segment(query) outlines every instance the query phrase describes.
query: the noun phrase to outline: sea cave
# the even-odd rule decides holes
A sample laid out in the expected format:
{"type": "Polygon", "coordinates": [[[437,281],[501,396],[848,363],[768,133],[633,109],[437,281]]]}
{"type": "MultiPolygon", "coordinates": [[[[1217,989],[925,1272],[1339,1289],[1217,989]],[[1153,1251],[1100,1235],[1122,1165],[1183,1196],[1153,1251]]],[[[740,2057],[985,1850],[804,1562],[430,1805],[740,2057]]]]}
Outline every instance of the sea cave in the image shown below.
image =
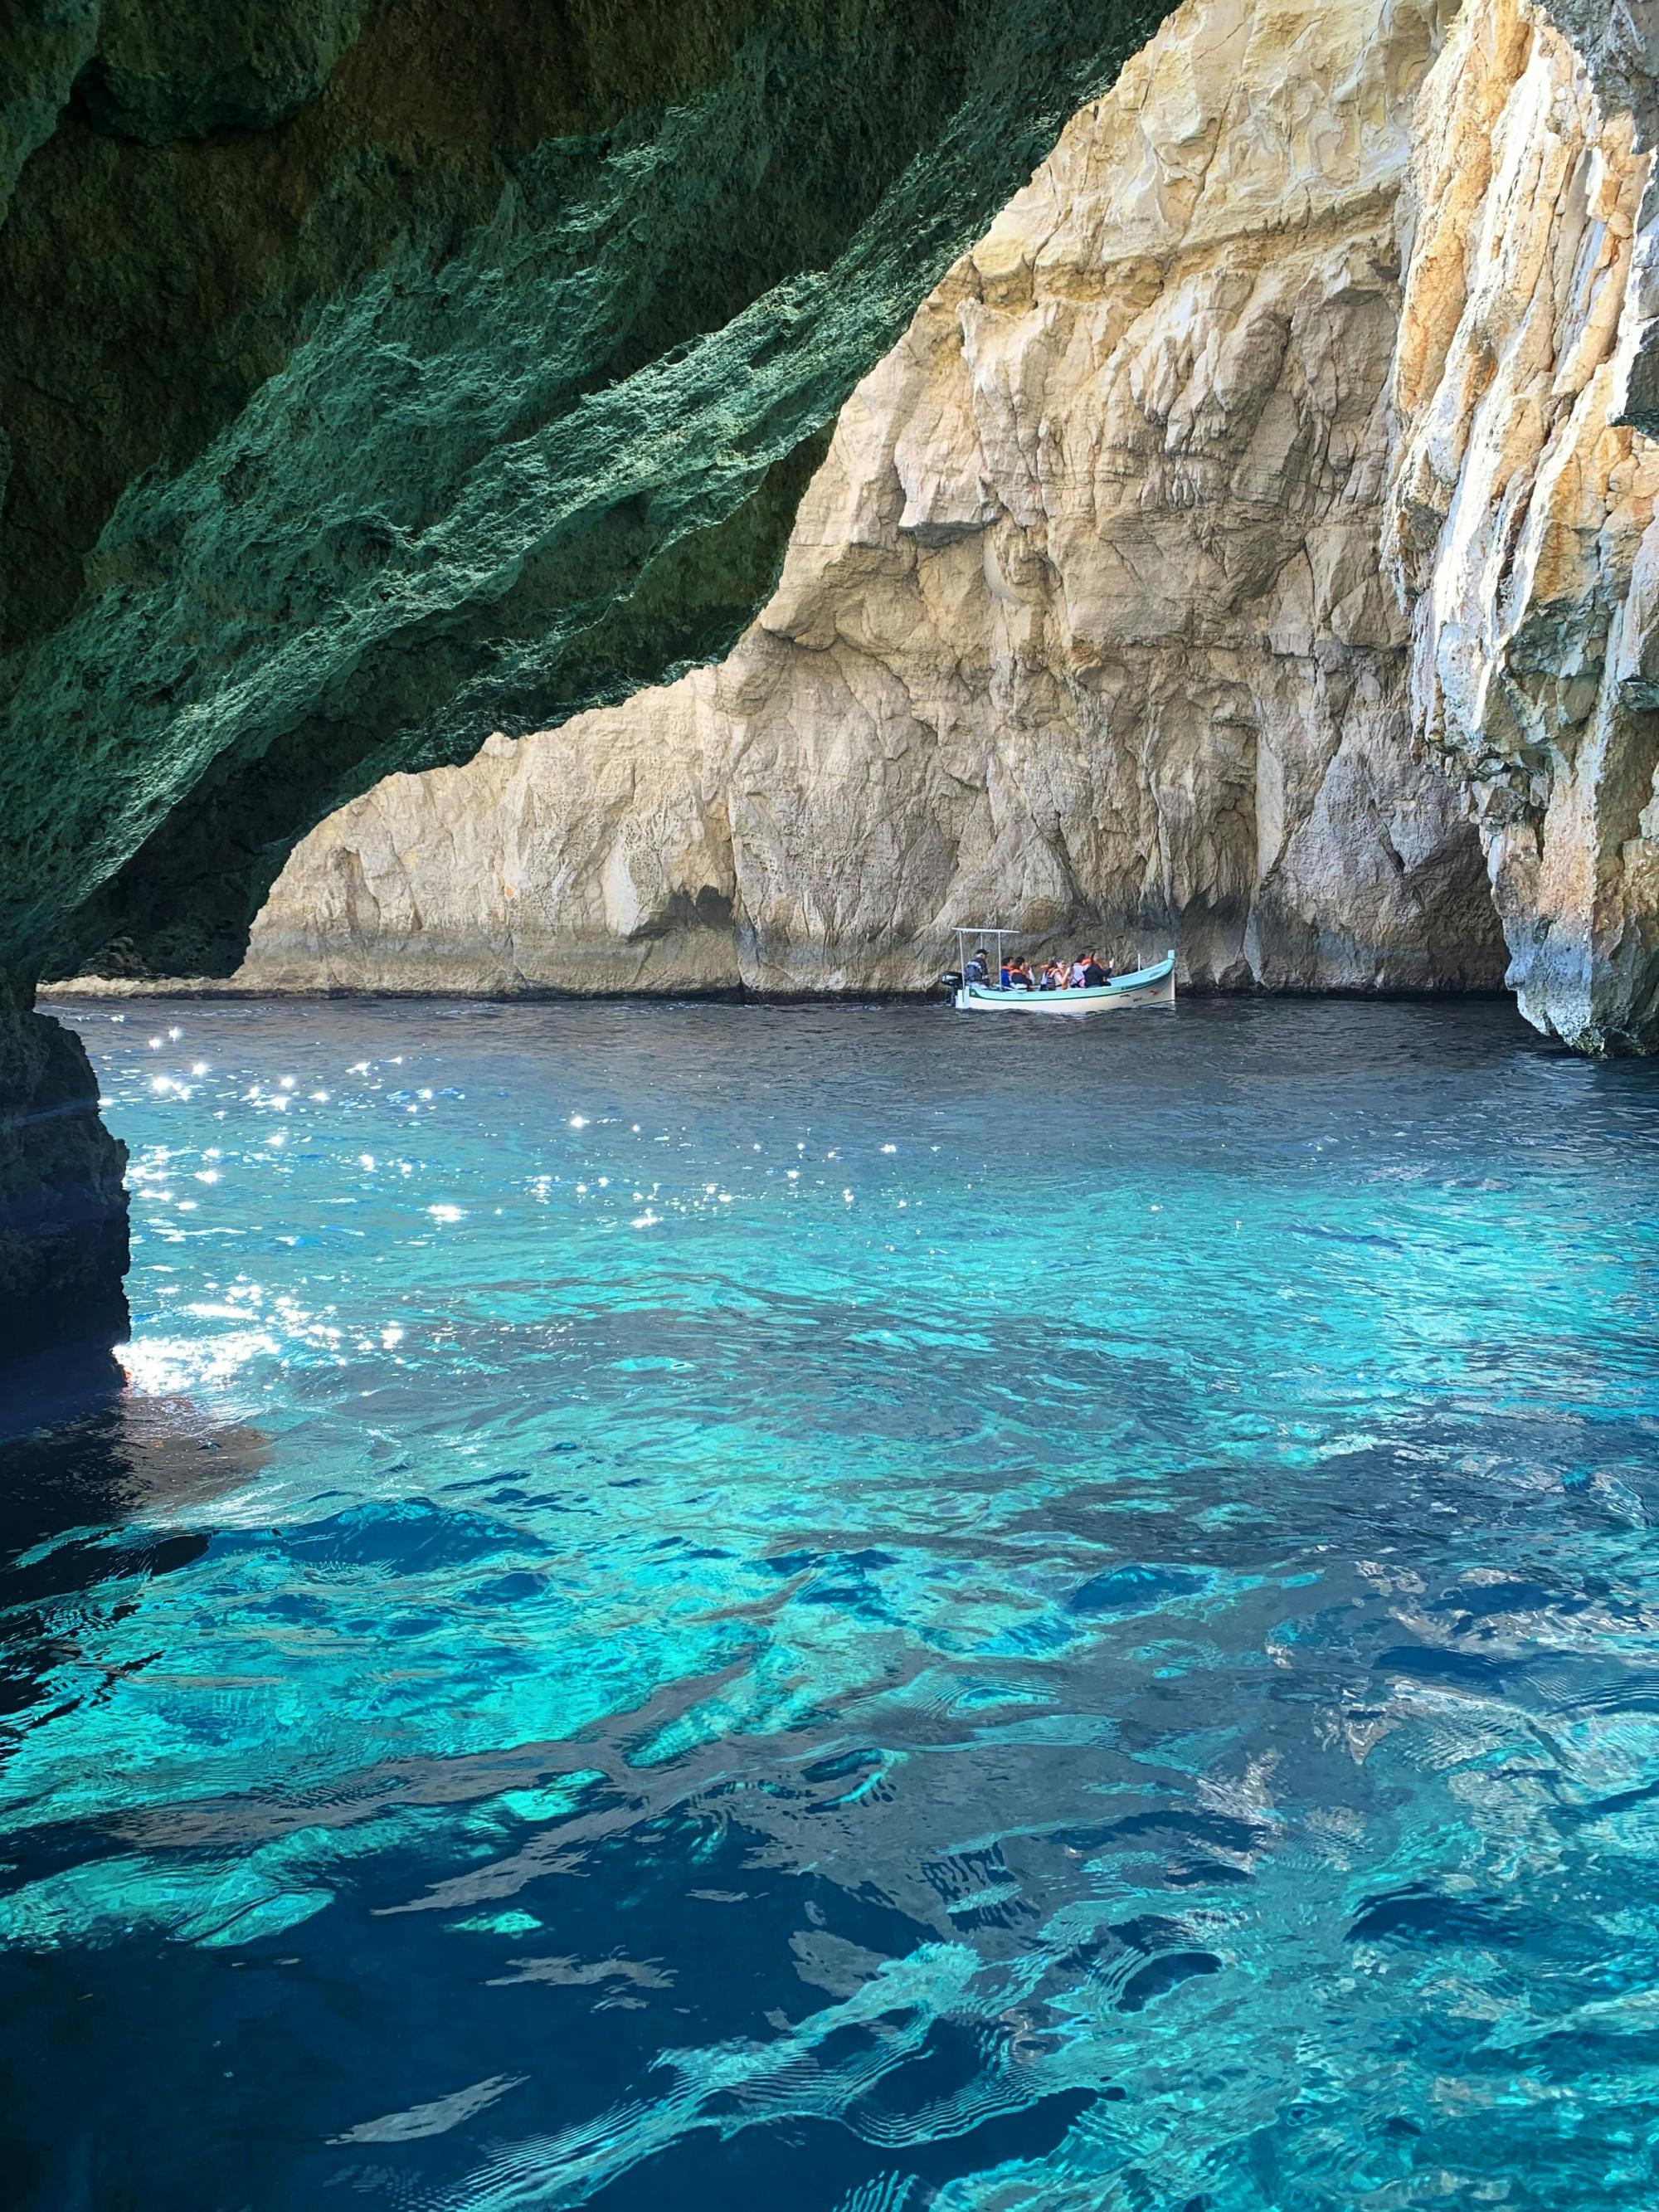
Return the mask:
{"type": "Polygon", "coordinates": [[[1659,1757],[1644,1717],[1659,1507],[1659,0],[19,0],[0,36],[0,2108],[19,2212],[309,2212],[334,2190],[426,2212],[745,2203],[830,2212],[1349,2212],[1447,2203],[1594,2212],[1659,2195],[1644,2022],[1659,1990],[1644,1893],[1659,1757]]]}

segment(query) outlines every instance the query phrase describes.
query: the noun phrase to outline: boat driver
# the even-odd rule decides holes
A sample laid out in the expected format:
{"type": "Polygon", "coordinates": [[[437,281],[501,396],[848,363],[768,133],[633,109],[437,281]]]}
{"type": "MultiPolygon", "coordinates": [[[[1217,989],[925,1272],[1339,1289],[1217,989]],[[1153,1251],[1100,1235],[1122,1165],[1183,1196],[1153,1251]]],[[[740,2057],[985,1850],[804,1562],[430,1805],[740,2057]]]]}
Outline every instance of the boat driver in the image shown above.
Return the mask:
{"type": "Polygon", "coordinates": [[[988,957],[985,948],[979,947],[975,949],[966,966],[964,980],[968,985],[983,985],[988,981],[988,957]]]}

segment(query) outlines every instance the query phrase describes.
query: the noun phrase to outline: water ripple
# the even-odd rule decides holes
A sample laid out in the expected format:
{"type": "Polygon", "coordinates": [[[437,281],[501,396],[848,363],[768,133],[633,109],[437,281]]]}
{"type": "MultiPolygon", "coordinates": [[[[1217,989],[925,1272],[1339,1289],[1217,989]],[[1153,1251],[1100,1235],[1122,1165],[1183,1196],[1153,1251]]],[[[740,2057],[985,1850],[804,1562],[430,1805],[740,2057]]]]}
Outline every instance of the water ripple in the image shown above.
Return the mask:
{"type": "Polygon", "coordinates": [[[309,2212],[337,2189],[413,2212],[785,2204],[817,2212],[1387,2212],[1428,2203],[1589,2212],[1659,2200],[1659,1098],[1651,1069],[1568,1062],[1493,1007],[1219,1005],[1066,1037],[982,1038],[941,1009],[235,1005],[77,1011],[135,1166],[134,1388],[82,1419],[12,1418],[0,1499],[0,2088],[19,2206],[309,2212]]]}

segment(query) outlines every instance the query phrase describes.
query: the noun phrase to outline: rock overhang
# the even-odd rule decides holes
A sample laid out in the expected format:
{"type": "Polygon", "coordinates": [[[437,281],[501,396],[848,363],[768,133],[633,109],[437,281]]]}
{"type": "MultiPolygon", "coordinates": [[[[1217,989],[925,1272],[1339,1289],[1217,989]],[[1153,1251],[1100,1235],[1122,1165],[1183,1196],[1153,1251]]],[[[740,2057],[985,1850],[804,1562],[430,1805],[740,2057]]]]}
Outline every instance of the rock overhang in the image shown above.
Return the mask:
{"type": "Polygon", "coordinates": [[[157,965],[227,970],[289,847],[325,812],[388,771],[465,757],[492,730],[536,727],[723,650],[767,593],[799,493],[846,392],[901,330],[917,299],[1167,11],[1158,0],[938,0],[898,13],[869,0],[714,0],[641,10],[485,5],[460,37],[446,9],[332,0],[149,10],[86,0],[16,52],[22,94],[3,104],[17,180],[0,243],[0,281],[18,309],[0,368],[13,444],[0,794],[0,968],[27,982],[124,935],[157,965]]]}

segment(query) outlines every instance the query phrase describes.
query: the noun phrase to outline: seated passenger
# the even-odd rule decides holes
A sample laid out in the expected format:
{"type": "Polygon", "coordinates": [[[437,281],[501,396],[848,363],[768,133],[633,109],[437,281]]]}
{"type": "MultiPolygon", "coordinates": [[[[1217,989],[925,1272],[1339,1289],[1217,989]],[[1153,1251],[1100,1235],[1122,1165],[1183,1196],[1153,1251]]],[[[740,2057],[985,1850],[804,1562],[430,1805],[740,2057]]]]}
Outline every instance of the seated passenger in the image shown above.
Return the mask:
{"type": "Polygon", "coordinates": [[[1085,988],[1095,988],[1103,987],[1109,979],[1107,969],[1102,965],[1095,953],[1091,951],[1085,956],[1083,965],[1083,978],[1085,988]]]}
{"type": "Polygon", "coordinates": [[[1085,956],[1078,954],[1072,963],[1070,973],[1070,987],[1075,988],[1083,988],[1085,956]]]}
{"type": "Polygon", "coordinates": [[[1051,958],[1043,964],[1038,984],[1039,989],[1046,992],[1062,988],[1062,981],[1059,963],[1051,958]]]}
{"type": "Polygon", "coordinates": [[[1023,956],[1018,956],[1011,964],[1009,974],[1012,988],[1029,991],[1034,988],[1034,979],[1029,966],[1023,956]]]}
{"type": "Polygon", "coordinates": [[[1000,970],[1000,987],[1005,990],[1012,988],[1012,971],[1009,958],[1005,954],[1001,960],[1000,970]]]}

